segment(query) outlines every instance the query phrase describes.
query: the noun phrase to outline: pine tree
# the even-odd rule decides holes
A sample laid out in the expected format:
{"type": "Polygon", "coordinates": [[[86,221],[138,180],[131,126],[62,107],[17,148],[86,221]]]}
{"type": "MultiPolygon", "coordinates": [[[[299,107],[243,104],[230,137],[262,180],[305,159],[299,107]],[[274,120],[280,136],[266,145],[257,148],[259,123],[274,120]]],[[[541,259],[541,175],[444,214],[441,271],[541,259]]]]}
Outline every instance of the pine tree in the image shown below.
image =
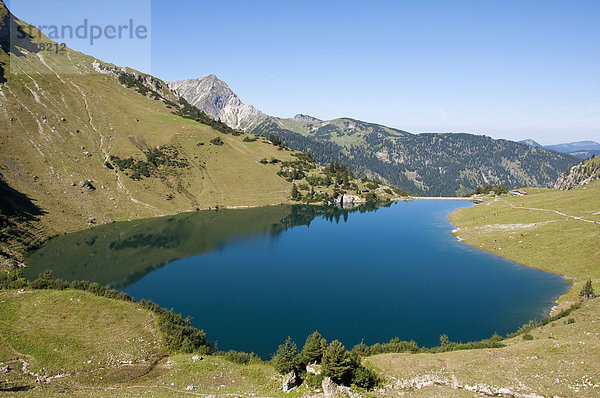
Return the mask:
{"type": "Polygon", "coordinates": [[[312,363],[320,363],[324,352],[327,345],[325,339],[316,331],[307,337],[305,344],[300,354],[300,361],[303,366],[312,363]]]}
{"type": "Polygon", "coordinates": [[[297,346],[288,335],[288,337],[284,343],[279,346],[277,351],[275,355],[273,356],[272,361],[275,370],[281,374],[287,374],[297,369],[298,361],[297,346]]]}
{"type": "Polygon", "coordinates": [[[595,294],[593,288],[591,279],[586,282],[580,293],[580,296],[582,299],[584,301],[590,298],[594,298],[595,294]]]}
{"type": "Polygon", "coordinates": [[[292,189],[291,196],[292,200],[301,200],[302,196],[295,183],[292,185],[292,189]]]}
{"type": "Polygon", "coordinates": [[[345,348],[339,340],[333,340],[325,351],[322,358],[322,369],[324,376],[329,377],[336,383],[346,383],[352,378],[353,368],[353,362],[348,351],[345,348]]]}

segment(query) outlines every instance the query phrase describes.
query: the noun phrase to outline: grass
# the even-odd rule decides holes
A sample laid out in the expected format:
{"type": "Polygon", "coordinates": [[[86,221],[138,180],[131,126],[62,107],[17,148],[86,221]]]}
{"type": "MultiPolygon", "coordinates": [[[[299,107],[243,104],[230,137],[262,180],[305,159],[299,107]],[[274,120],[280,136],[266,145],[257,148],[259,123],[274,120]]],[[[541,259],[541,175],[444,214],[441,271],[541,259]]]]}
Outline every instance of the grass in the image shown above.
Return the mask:
{"type": "Polygon", "coordinates": [[[175,393],[184,393],[189,385],[196,391],[205,394],[253,394],[261,396],[279,396],[280,379],[269,364],[238,365],[217,356],[209,356],[200,361],[192,361],[192,354],[165,356],[161,348],[154,315],[133,303],[98,297],[90,293],[72,290],[60,291],[41,291],[29,290],[21,292],[0,290],[0,366],[9,365],[14,369],[0,379],[0,392],[26,386],[26,391],[13,393],[28,396],[76,395],[97,396],[136,396],[150,390],[153,396],[171,396],[175,393]],[[47,382],[36,385],[35,377],[21,372],[22,363],[18,360],[26,360],[30,371],[34,374],[53,378],[47,382]]]}
{"type": "Polygon", "coordinates": [[[6,363],[21,358],[28,359],[30,371],[45,376],[55,376],[59,374],[84,372],[101,367],[112,367],[128,361],[134,362],[149,361],[161,355],[160,340],[157,330],[154,314],[131,303],[97,297],[89,293],[78,291],[28,291],[23,292],[11,291],[0,291],[0,337],[2,341],[2,348],[0,352],[0,362],[6,363]]]}

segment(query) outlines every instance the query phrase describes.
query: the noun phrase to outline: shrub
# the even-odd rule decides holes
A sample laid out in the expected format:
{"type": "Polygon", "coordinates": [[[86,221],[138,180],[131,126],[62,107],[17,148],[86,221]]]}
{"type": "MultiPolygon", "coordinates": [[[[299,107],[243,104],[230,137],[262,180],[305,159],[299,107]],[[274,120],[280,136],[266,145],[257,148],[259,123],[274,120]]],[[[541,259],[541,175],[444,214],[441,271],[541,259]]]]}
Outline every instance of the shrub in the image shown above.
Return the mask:
{"type": "Polygon", "coordinates": [[[380,383],[380,379],[378,375],[372,370],[363,366],[359,366],[354,372],[352,380],[352,383],[357,386],[365,389],[370,390],[380,383]]]}
{"type": "Polygon", "coordinates": [[[323,373],[321,373],[317,375],[310,373],[305,376],[304,382],[311,388],[319,388],[323,385],[322,384],[324,377],[323,373]]]}
{"type": "Polygon", "coordinates": [[[231,362],[239,364],[245,365],[249,364],[252,360],[256,360],[258,357],[254,353],[250,354],[233,350],[229,350],[223,355],[225,359],[231,362]]]}
{"type": "Polygon", "coordinates": [[[186,336],[183,340],[181,347],[181,351],[185,353],[193,353],[195,348],[192,342],[188,336],[186,336]]]}
{"type": "Polygon", "coordinates": [[[527,333],[529,334],[524,334],[522,338],[523,338],[523,340],[529,341],[534,339],[534,338],[531,334],[527,333]]]}
{"type": "Polygon", "coordinates": [[[580,296],[584,301],[590,298],[594,298],[595,296],[591,280],[587,280],[586,284],[584,286],[580,292],[580,296]]]}
{"type": "Polygon", "coordinates": [[[211,140],[210,139],[210,143],[217,146],[221,146],[225,144],[224,143],[220,137],[217,137],[211,140]]]}

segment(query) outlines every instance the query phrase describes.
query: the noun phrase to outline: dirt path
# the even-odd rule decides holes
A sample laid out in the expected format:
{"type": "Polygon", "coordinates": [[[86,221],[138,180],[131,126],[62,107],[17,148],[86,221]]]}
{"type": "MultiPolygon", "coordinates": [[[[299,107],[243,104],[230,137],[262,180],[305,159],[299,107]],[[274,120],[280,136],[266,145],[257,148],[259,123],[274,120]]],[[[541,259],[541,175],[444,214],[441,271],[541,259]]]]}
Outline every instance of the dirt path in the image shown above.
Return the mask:
{"type": "Polygon", "coordinates": [[[598,221],[590,220],[582,218],[583,217],[569,215],[552,209],[533,208],[531,207],[517,206],[509,202],[507,202],[511,207],[519,209],[524,209],[528,210],[539,211],[552,212],[562,216],[566,217],[585,222],[596,224],[600,224],[600,222],[598,221]]]}

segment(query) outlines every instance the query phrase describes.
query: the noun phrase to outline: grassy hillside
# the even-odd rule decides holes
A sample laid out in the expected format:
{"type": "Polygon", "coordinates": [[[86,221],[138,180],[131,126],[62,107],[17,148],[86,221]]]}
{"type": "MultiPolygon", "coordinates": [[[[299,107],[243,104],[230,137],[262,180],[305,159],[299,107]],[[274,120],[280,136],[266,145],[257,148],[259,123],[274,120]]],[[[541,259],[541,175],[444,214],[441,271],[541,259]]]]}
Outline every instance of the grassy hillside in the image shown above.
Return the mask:
{"type": "Polygon", "coordinates": [[[0,352],[0,362],[20,369],[25,361],[30,372],[46,377],[90,371],[103,367],[113,367],[128,362],[147,362],[158,358],[162,353],[154,314],[131,303],[97,297],[89,293],[78,291],[0,291],[0,334],[2,341],[0,352]]]}
{"type": "Polygon", "coordinates": [[[349,149],[353,146],[365,146],[371,135],[378,135],[382,137],[405,137],[412,134],[403,131],[372,123],[365,122],[349,118],[343,118],[326,121],[300,121],[292,119],[280,118],[271,117],[271,120],[284,129],[289,130],[307,137],[311,136],[323,140],[329,141],[345,149],[349,149]]]}
{"type": "Polygon", "coordinates": [[[102,222],[172,213],[177,211],[215,206],[260,205],[288,201],[291,185],[274,173],[278,170],[260,165],[259,160],[266,157],[277,157],[286,161],[290,156],[266,142],[247,143],[239,136],[224,135],[205,125],[173,115],[164,103],[142,95],[133,89],[122,86],[114,75],[98,73],[93,66],[93,58],[69,50],[64,54],[31,54],[21,57],[11,57],[7,83],[1,87],[3,104],[1,117],[9,123],[9,130],[2,130],[0,159],[4,178],[11,187],[30,196],[40,208],[51,209],[48,224],[58,231],[85,227],[90,217],[102,222]],[[186,159],[186,167],[161,167],[149,178],[134,180],[116,167],[108,168],[105,163],[113,156],[146,161],[145,151],[160,146],[177,150],[180,159],[186,159]],[[89,180],[96,189],[91,191],[80,185],[89,180]],[[219,136],[224,145],[214,145],[209,142],[219,136]],[[71,211],[76,202],[77,212],[71,211]]]}
{"type": "Polygon", "coordinates": [[[219,357],[210,356],[199,362],[192,361],[192,355],[177,355],[166,358],[161,347],[154,314],[133,303],[98,297],[90,293],[72,290],[60,291],[31,291],[19,292],[13,291],[0,291],[0,367],[8,366],[11,370],[3,374],[0,380],[0,393],[28,396],[116,396],[138,396],[149,391],[155,396],[170,396],[187,393],[186,388],[191,385],[206,394],[240,393],[276,396],[278,385],[274,370],[267,364],[237,365],[219,357]],[[44,381],[36,382],[41,377],[44,381]]]}

